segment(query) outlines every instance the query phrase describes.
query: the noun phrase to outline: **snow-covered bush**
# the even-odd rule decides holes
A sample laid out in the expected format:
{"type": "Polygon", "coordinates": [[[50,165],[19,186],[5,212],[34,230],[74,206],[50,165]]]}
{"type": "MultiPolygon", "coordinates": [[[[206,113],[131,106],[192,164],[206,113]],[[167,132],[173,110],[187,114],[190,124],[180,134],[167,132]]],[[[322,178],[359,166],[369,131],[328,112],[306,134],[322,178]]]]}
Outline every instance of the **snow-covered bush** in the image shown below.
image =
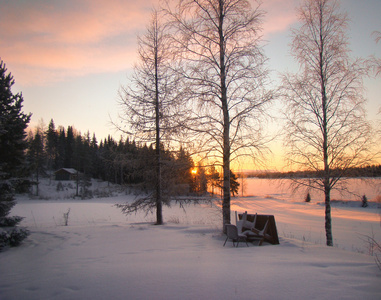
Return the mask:
{"type": "Polygon", "coordinates": [[[311,198],[310,193],[307,193],[305,200],[305,202],[310,202],[311,200],[311,198]]]}
{"type": "Polygon", "coordinates": [[[56,189],[57,192],[65,190],[64,189],[64,187],[61,181],[60,180],[57,184],[56,189]]]}
{"type": "Polygon", "coordinates": [[[15,226],[22,221],[23,217],[17,216],[11,216],[13,217],[0,218],[0,227],[13,227],[15,226]]]}
{"type": "Polygon", "coordinates": [[[9,246],[12,247],[18,246],[29,234],[29,231],[25,229],[16,227],[3,227],[5,228],[0,228],[0,251],[4,248],[9,246]]]}
{"type": "Polygon", "coordinates": [[[361,199],[362,203],[362,207],[368,207],[368,201],[366,195],[363,195],[361,199]]]}
{"type": "Polygon", "coordinates": [[[93,196],[97,198],[105,198],[112,197],[114,196],[114,192],[110,189],[109,188],[105,189],[106,188],[100,189],[98,189],[98,188],[93,191],[93,196]]]}
{"type": "Polygon", "coordinates": [[[8,246],[13,247],[18,245],[29,235],[29,231],[25,229],[16,227],[16,225],[24,218],[17,216],[8,217],[9,212],[15,204],[13,193],[13,189],[10,183],[6,181],[1,181],[0,184],[0,250],[8,246]]]}

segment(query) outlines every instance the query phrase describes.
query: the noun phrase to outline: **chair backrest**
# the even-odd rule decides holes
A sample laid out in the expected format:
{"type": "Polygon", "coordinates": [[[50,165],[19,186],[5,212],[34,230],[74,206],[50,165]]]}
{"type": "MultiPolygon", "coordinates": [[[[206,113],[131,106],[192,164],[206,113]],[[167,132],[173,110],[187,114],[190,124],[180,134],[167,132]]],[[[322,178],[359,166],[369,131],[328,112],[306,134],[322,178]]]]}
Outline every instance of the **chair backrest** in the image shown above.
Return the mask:
{"type": "Polygon", "coordinates": [[[269,225],[269,218],[267,218],[266,222],[262,230],[260,231],[261,235],[264,235],[266,232],[267,228],[269,225]]]}
{"type": "Polygon", "coordinates": [[[238,230],[236,226],[232,224],[226,224],[226,228],[227,232],[226,230],[227,237],[233,239],[237,239],[238,237],[238,230]]]}

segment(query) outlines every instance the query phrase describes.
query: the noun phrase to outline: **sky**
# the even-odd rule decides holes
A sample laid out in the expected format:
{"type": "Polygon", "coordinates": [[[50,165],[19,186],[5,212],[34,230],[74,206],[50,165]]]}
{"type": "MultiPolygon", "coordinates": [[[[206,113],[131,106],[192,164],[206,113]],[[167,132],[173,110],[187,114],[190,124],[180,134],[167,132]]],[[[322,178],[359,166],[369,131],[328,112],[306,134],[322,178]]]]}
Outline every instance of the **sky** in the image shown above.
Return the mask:
{"type": "MultiPolygon", "coordinates": [[[[110,134],[118,140],[121,135],[110,122],[118,119],[118,91],[122,85],[127,85],[134,64],[137,60],[137,35],[143,33],[149,21],[151,9],[159,4],[159,0],[108,0],[0,0],[0,56],[15,79],[13,93],[22,92],[24,99],[24,112],[33,114],[30,126],[35,127],[42,119],[47,126],[51,118],[56,125],[73,126],[83,134],[89,131],[96,134],[99,141],[110,134]]],[[[267,12],[263,26],[263,38],[272,78],[276,82],[279,78],[279,73],[288,70],[297,70],[297,66],[290,52],[290,28],[297,23],[296,7],[302,0],[263,0],[262,8],[267,12]]],[[[350,20],[348,32],[353,57],[381,56],[381,42],[375,43],[374,31],[381,31],[381,0],[341,0],[341,9],[347,12],[350,20]]],[[[364,81],[366,90],[368,117],[371,121],[379,120],[381,76],[376,79],[368,79],[364,81]]],[[[270,159],[270,165],[277,169],[281,163],[281,149],[278,142],[273,145],[274,157],[270,159]]]]}

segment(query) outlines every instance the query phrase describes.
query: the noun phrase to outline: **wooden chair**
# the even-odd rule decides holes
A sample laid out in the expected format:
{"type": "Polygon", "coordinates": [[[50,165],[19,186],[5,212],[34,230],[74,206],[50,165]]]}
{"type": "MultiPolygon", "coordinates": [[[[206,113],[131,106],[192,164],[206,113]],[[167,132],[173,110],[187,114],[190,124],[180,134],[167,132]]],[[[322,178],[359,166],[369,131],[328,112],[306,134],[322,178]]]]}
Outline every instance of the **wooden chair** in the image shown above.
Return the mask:
{"type": "Polygon", "coordinates": [[[269,218],[267,218],[266,222],[262,230],[259,229],[255,227],[255,225],[249,230],[245,232],[247,239],[251,239],[250,240],[254,239],[259,240],[258,246],[261,246],[266,237],[267,232],[269,224],[269,218]]]}
{"type": "Polygon", "coordinates": [[[242,214],[236,214],[236,218],[237,226],[242,230],[238,231],[247,235],[247,240],[250,241],[255,240],[259,240],[259,245],[262,245],[263,241],[265,241],[271,244],[275,245],[279,244],[279,241],[274,215],[248,214],[246,211],[242,214]]]}
{"type": "Polygon", "coordinates": [[[237,242],[237,246],[235,247],[238,247],[240,241],[245,241],[246,245],[249,246],[247,243],[247,236],[244,234],[238,233],[238,231],[237,226],[236,226],[232,224],[226,224],[226,233],[227,237],[223,246],[225,246],[226,243],[228,239],[231,239],[233,243],[233,246],[235,246],[235,242],[237,242]]]}

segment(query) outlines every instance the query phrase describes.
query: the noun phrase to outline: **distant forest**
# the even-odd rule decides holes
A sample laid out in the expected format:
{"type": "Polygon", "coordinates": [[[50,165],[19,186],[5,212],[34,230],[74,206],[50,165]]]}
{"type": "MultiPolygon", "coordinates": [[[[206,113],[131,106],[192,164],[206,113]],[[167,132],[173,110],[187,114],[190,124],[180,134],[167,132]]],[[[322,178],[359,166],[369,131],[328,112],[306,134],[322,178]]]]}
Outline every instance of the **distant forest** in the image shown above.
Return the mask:
{"type": "MultiPolygon", "coordinates": [[[[29,132],[26,156],[27,161],[25,173],[30,173],[37,183],[40,177],[45,177],[62,168],[72,168],[78,171],[83,178],[93,178],[123,185],[135,185],[144,190],[152,188],[155,178],[154,168],[155,156],[155,150],[152,144],[138,144],[133,140],[121,138],[118,142],[110,136],[99,142],[94,133],[91,137],[89,132],[82,136],[72,125],[65,128],[61,126],[56,127],[52,119],[46,129],[38,127],[34,130],[29,132]]],[[[165,184],[177,189],[176,194],[193,193],[201,194],[207,191],[207,186],[218,187],[222,184],[220,175],[215,168],[208,168],[195,164],[189,153],[181,147],[176,151],[169,151],[163,147],[161,160],[162,166],[162,174],[165,184]]],[[[239,185],[234,174],[232,174],[232,193],[237,193],[239,185]]]]}
{"type": "MultiPolygon", "coordinates": [[[[322,171],[318,172],[309,171],[287,172],[281,172],[265,171],[263,172],[258,172],[246,173],[245,176],[250,178],[254,177],[259,178],[271,178],[275,179],[280,178],[307,178],[322,177],[322,171]]],[[[352,178],[359,177],[381,177],[381,165],[371,165],[369,166],[359,167],[355,168],[351,168],[345,171],[344,177],[348,177],[352,178]]],[[[331,170],[331,172],[338,173],[342,172],[342,170],[331,170]]]]}
{"type": "MultiPolygon", "coordinates": [[[[62,168],[74,168],[85,178],[93,178],[123,185],[135,185],[144,190],[149,190],[154,181],[154,172],[155,150],[152,144],[138,144],[133,140],[125,139],[115,140],[110,136],[99,142],[94,133],[91,137],[89,132],[82,136],[72,125],[65,128],[61,126],[56,127],[52,119],[47,129],[39,128],[29,132],[26,156],[25,174],[30,173],[38,183],[39,177],[45,177],[62,168]]],[[[207,168],[200,165],[196,166],[190,154],[184,149],[180,148],[176,151],[170,151],[163,148],[163,156],[162,160],[163,176],[167,185],[175,186],[179,193],[202,193],[206,192],[208,185],[214,189],[214,187],[221,187],[222,182],[220,174],[213,167],[207,168]]],[[[308,171],[300,172],[260,172],[245,173],[245,177],[270,178],[308,178],[322,176],[318,173],[308,171]]],[[[381,177],[381,165],[374,165],[346,170],[345,177],[381,177]]],[[[232,182],[231,189],[233,195],[237,193],[239,184],[235,174],[231,173],[232,182]]],[[[334,170],[334,172],[341,172],[341,170],[334,170]]]]}
{"type": "MultiPolygon", "coordinates": [[[[89,132],[83,136],[77,132],[73,126],[68,126],[66,129],[60,125],[57,130],[53,120],[51,120],[47,130],[37,128],[34,133],[30,132],[28,138],[28,144],[27,155],[28,165],[32,174],[44,176],[61,168],[72,168],[89,177],[120,184],[125,184],[130,183],[134,184],[143,182],[143,178],[149,176],[155,156],[154,146],[145,144],[139,145],[133,140],[128,139],[116,141],[110,136],[99,142],[94,133],[91,137],[89,132]]],[[[189,176],[186,176],[194,166],[193,160],[187,152],[180,148],[178,152],[174,153],[164,150],[164,157],[163,164],[171,165],[177,174],[178,181],[189,183],[189,176]]]]}

